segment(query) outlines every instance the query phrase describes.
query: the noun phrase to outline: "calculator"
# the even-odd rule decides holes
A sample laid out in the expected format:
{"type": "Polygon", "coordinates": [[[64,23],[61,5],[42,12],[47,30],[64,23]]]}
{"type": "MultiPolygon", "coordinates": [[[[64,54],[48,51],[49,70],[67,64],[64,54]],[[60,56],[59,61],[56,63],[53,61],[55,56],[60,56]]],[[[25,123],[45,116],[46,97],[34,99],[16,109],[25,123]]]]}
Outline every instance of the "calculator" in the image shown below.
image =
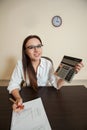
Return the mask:
{"type": "Polygon", "coordinates": [[[64,55],[64,56],[59,66],[56,71],[56,74],[61,78],[67,81],[67,82],[71,82],[71,81],[76,73],[76,72],[75,68],[76,64],[80,63],[82,60],[82,59],[69,56],[64,55]]]}

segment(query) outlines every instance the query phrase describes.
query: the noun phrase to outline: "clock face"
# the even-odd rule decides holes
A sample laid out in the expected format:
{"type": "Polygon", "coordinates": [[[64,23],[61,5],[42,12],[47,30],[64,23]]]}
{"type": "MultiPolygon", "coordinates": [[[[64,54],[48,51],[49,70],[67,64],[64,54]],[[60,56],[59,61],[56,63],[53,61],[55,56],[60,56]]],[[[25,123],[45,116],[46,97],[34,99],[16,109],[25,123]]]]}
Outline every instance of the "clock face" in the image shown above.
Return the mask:
{"type": "Polygon", "coordinates": [[[52,19],[52,25],[56,27],[58,27],[62,24],[62,20],[60,16],[54,16],[52,19]]]}

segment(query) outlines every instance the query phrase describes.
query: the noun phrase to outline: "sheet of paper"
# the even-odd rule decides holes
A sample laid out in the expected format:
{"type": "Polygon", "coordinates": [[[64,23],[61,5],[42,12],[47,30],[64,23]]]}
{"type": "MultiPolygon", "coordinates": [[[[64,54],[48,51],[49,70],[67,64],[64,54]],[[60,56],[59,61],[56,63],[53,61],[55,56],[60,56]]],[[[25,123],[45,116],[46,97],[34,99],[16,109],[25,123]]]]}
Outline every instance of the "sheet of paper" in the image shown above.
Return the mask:
{"type": "Polygon", "coordinates": [[[20,113],[19,111],[18,113],[13,111],[12,115],[11,130],[52,130],[47,117],[43,104],[41,98],[37,98],[37,99],[32,100],[24,103],[24,111],[23,109],[20,113]]]}

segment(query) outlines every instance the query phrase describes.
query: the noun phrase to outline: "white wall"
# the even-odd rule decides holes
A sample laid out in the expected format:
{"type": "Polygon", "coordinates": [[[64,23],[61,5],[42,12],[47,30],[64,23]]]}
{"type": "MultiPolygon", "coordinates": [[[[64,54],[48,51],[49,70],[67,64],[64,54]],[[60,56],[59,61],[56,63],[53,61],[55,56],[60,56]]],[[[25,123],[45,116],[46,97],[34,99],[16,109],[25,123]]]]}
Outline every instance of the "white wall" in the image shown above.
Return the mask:
{"type": "Polygon", "coordinates": [[[83,59],[84,67],[79,73],[79,74],[75,76],[75,79],[87,79],[87,27],[87,0],[0,0],[0,79],[10,79],[13,69],[18,59],[22,58],[21,57],[21,53],[22,43],[25,37],[31,34],[35,34],[40,36],[42,40],[44,45],[43,50],[43,55],[48,56],[53,59],[55,70],[56,68],[60,62],[63,56],[64,55],[68,55],[77,57],[83,59]],[[51,23],[51,20],[54,15],[60,15],[62,18],[63,22],[61,27],[57,28],[53,27],[51,23]]]}

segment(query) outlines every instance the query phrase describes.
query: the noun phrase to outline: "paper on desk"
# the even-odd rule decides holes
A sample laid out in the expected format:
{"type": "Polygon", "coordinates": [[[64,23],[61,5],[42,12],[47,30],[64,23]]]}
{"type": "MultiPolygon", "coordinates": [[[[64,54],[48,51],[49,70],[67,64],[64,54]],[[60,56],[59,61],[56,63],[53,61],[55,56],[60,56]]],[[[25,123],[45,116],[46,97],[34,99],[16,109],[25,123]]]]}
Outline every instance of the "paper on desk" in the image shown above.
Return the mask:
{"type": "Polygon", "coordinates": [[[19,111],[18,113],[13,111],[12,115],[11,130],[52,130],[47,117],[45,110],[43,106],[41,98],[37,98],[37,99],[32,100],[24,103],[24,111],[23,109],[20,113],[19,111]]]}

